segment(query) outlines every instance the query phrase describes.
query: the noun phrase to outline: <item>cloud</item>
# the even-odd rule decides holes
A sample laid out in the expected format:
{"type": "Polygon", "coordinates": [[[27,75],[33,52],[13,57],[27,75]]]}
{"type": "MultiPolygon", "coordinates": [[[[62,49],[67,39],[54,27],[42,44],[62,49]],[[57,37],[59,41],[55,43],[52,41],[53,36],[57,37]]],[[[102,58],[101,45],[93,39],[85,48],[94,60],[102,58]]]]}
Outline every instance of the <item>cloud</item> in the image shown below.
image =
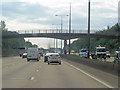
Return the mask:
{"type": "Polygon", "coordinates": [[[47,21],[47,18],[39,18],[37,19],[33,19],[36,21],[47,21]]]}
{"type": "MultiPolygon", "coordinates": [[[[3,2],[3,8],[2,6],[3,12],[3,16],[5,17],[9,17],[9,20],[11,20],[15,18],[17,22],[23,23],[21,22],[28,23],[34,23],[46,25],[54,24],[59,23],[60,25],[60,18],[54,16],[56,15],[54,14],[65,15],[69,14],[69,0],[63,1],[64,0],[59,1],[59,5],[58,2],[58,0],[49,0],[51,1],[45,0],[40,0],[33,1],[35,0],[30,0],[30,2],[27,1],[29,0],[23,1],[25,0],[18,0],[22,2],[3,2]],[[15,7],[17,8],[14,8],[15,7]]],[[[98,23],[102,23],[103,20],[110,18],[117,18],[117,8],[116,8],[117,4],[113,0],[111,4],[111,2],[107,2],[102,0],[101,2],[96,1],[92,1],[91,4],[91,18],[95,18],[93,20],[97,21],[97,19],[98,19],[102,20],[98,23]],[[116,5],[114,5],[115,3],[116,5]]],[[[84,28],[87,27],[87,9],[88,11],[87,6],[88,5],[87,1],[81,0],[81,3],[79,0],[76,0],[72,1],[72,22],[74,26],[72,27],[75,28],[84,28]],[[77,25],[81,25],[79,26],[81,27],[77,26],[77,25]],[[78,24],[76,25],[74,24],[78,24]],[[83,24],[83,27],[82,26],[83,24]]],[[[65,18],[64,16],[64,25],[66,29],[67,27],[68,23],[68,19],[67,17],[65,18]]]]}
{"type": "MultiPolygon", "coordinates": [[[[55,28],[56,27],[51,25],[54,24],[61,24],[61,18],[59,17],[55,17],[56,14],[61,15],[65,15],[69,14],[69,4],[70,0],[2,0],[2,7],[0,7],[2,10],[2,16],[0,16],[1,20],[5,20],[7,25],[7,28],[9,28],[9,30],[20,30],[45,29],[55,28]]],[[[112,26],[118,22],[118,1],[120,0],[91,0],[91,29],[99,30],[104,28],[108,26],[112,26]]],[[[72,2],[72,29],[87,29],[88,11],[88,0],[71,0],[72,2]]],[[[68,29],[68,21],[69,17],[64,17],[63,20],[63,27],[64,29],[68,29]]],[[[42,44],[44,48],[44,46],[46,44],[42,44]]],[[[35,42],[40,42],[38,41],[37,41],[35,42]]],[[[34,40],[33,41],[35,44],[34,40]]],[[[47,40],[46,42],[48,42],[47,40]]],[[[46,45],[45,47],[47,47],[46,45]]]]}
{"type": "Polygon", "coordinates": [[[49,25],[45,25],[34,23],[29,23],[19,22],[15,19],[11,20],[6,22],[7,28],[8,28],[13,31],[17,30],[15,31],[22,30],[20,31],[24,30],[22,31],[29,30],[29,31],[41,29],[49,28],[49,25]]]}

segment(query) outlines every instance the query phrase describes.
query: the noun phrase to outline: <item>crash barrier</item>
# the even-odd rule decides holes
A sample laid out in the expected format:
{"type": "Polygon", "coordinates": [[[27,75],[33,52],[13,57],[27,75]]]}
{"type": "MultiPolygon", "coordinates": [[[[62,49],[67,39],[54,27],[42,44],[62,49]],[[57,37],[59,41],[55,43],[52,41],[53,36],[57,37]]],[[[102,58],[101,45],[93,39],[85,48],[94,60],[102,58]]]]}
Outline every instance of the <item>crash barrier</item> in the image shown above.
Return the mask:
{"type": "Polygon", "coordinates": [[[68,60],[79,63],[85,65],[89,66],[93,68],[99,69],[105,72],[106,72],[116,75],[120,75],[120,73],[117,72],[120,72],[120,65],[119,65],[116,63],[105,62],[101,61],[88,59],[84,59],[76,57],[74,57],[67,55],[61,55],[61,57],[67,60],[68,60]]]}

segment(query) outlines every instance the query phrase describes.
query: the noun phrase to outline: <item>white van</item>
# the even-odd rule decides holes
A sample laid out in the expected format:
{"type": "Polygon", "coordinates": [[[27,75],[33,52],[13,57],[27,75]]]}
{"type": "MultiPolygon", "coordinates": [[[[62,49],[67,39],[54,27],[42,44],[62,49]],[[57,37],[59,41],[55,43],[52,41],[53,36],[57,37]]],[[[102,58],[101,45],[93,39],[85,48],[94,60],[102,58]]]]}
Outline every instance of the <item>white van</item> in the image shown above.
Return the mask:
{"type": "Polygon", "coordinates": [[[27,61],[34,60],[35,60],[39,61],[40,57],[38,50],[39,49],[35,47],[31,47],[27,49],[27,61]]]}

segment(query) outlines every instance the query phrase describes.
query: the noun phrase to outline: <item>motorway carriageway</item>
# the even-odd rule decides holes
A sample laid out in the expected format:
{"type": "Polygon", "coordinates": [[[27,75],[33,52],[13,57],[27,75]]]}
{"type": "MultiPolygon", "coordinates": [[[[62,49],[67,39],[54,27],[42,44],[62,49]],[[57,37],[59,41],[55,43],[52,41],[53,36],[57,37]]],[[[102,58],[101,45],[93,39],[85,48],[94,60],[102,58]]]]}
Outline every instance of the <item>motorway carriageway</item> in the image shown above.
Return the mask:
{"type": "Polygon", "coordinates": [[[26,59],[23,59],[20,57],[15,56],[17,57],[4,57],[2,61],[2,88],[117,88],[118,86],[118,77],[109,73],[104,72],[84,65],[80,64],[67,60],[62,59],[62,63],[61,65],[57,64],[52,64],[48,65],[47,63],[44,63],[44,59],[43,56],[39,62],[35,61],[33,61],[27,62],[26,59]]]}

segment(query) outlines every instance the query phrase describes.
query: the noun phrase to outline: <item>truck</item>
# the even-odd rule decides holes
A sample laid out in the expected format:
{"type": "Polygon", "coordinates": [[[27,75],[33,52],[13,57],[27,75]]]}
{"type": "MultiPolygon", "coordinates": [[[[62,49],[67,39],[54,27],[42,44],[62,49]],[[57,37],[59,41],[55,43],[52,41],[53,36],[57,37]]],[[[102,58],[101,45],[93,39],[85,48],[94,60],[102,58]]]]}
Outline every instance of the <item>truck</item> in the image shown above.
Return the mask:
{"type": "Polygon", "coordinates": [[[39,61],[40,59],[40,55],[37,47],[31,47],[27,49],[27,61],[34,60],[35,60],[39,61]]]}
{"type": "Polygon", "coordinates": [[[105,47],[101,47],[99,44],[99,46],[95,48],[94,53],[91,54],[92,59],[95,59],[102,58],[106,59],[106,48],[105,47]]]}

